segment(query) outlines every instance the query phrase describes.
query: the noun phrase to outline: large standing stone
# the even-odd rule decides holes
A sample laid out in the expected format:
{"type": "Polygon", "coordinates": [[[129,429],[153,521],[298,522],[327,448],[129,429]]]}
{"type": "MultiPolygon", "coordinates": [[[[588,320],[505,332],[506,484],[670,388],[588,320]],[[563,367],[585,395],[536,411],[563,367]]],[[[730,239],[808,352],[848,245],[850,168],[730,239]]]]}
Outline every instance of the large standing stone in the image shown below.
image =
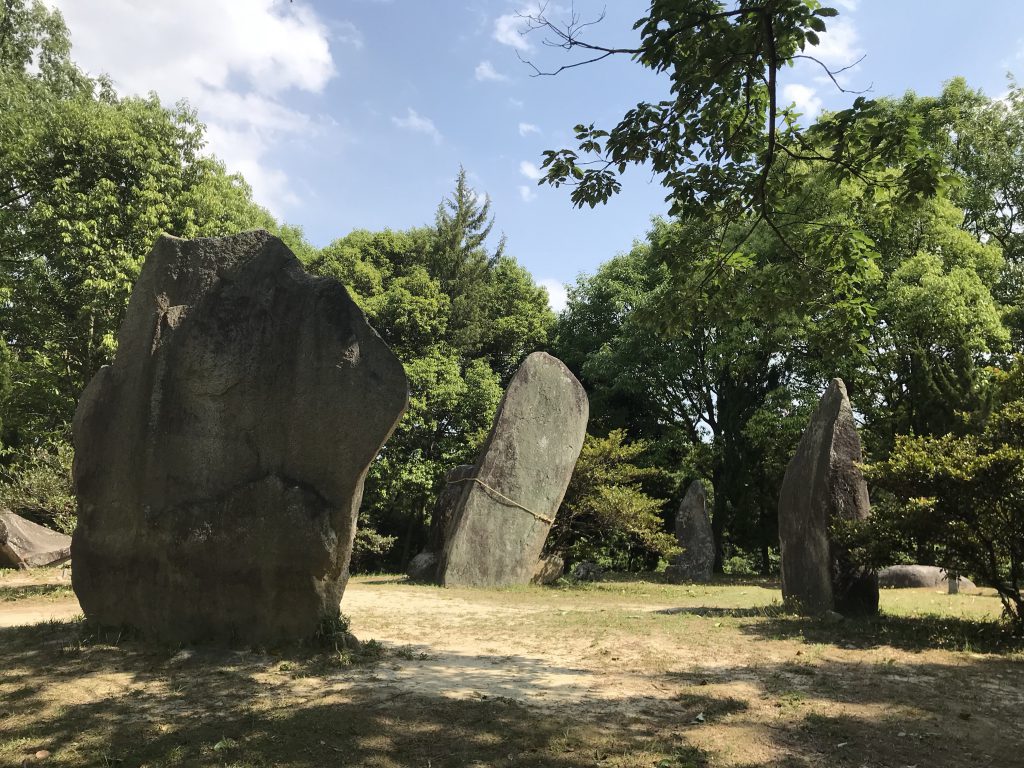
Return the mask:
{"type": "Polygon", "coordinates": [[[7,510],[0,510],[0,568],[16,568],[21,569],[51,565],[65,561],[70,557],[71,537],[37,524],[7,510]]]}
{"type": "Polygon", "coordinates": [[[702,481],[694,480],[689,487],[679,508],[675,522],[675,529],[678,545],[684,550],[665,571],[670,580],[682,583],[711,581],[715,556],[715,540],[707,510],[707,501],[706,492],[702,481]]]}
{"type": "Polygon", "coordinates": [[[79,523],[73,539],[73,585],[87,618],[103,625],[127,625],[164,640],[184,642],[206,640],[272,643],[310,636],[322,620],[337,616],[346,578],[366,470],[407,406],[408,390],[404,370],[338,281],[308,275],[281,240],[261,230],[232,237],[186,241],[163,236],[145,261],[120,329],[115,362],[99,371],[83,393],[75,417],[75,482],[79,503],[79,523]]]}
{"type": "Polygon", "coordinates": [[[783,593],[785,600],[816,616],[832,609],[844,614],[870,614],[878,612],[878,588],[876,575],[852,562],[847,554],[832,544],[829,533],[831,520],[864,520],[871,511],[867,487],[858,465],[862,460],[861,446],[843,380],[833,379],[824,394],[786,470],[780,495],[779,524],[783,593]]]}
{"type": "Polygon", "coordinates": [[[562,362],[544,352],[529,355],[511,381],[496,414],[493,426],[472,474],[461,481],[464,486],[453,514],[438,571],[439,582],[444,585],[500,586],[529,583],[534,573],[552,522],[562,500],[584,440],[589,410],[588,400],[582,386],[562,362]]]}

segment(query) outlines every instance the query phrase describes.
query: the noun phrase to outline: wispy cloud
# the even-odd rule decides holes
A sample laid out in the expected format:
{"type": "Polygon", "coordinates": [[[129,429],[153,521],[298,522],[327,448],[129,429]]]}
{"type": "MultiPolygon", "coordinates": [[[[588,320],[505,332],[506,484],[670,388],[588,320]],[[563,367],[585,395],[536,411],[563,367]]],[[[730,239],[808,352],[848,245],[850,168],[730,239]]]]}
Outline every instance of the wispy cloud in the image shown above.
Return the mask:
{"type": "Polygon", "coordinates": [[[545,175],[534,163],[527,161],[521,161],[519,167],[520,173],[527,178],[537,182],[545,175]]]}
{"type": "Polygon", "coordinates": [[[398,127],[402,129],[425,134],[431,137],[437,145],[442,142],[442,135],[431,119],[420,115],[419,115],[412,107],[408,108],[406,117],[392,117],[392,122],[398,127]]]}
{"type": "Polygon", "coordinates": [[[284,104],[284,96],[293,91],[320,93],[337,73],[331,48],[332,42],[358,49],[363,43],[358,29],[349,22],[325,23],[308,3],[282,3],[271,0],[178,0],[174,3],[110,2],[99,13],[96,4],[72,0],[50,0],[62,13],[74,34],[74,59],[91,74],[108,73],[120,94],[145,94],[155,91],[167,105],[186,98],[207,125],[208,148],[233,172],[242,172],[252,187],[257,200],[277,214],[301,202],[286,173],[268,158],[281,143],[307,137],[330,126],[329,121],[284,104]]]}
{"type": "Polygon", "coordinates": [[[808,118],[815,118],[822,109],[822,100],[818,96],[815,88],[802,84],[788,84],[783,87],[782,92],[783,101],[787,103],[793,103],[798,111],[808,118]]]}
{"type": "Polygon", "coordinates": [[[550,309],[556,313],[560,313],[566,308],[568,297],[567,290],[564,284],[560,281],[550,278],[538,280],[539,285],[547,290],[550,309]]]}
{"type": "Polygon", "coordinates": [[[493,32],[493,38],[501,43],[522,51],[531,50],[531,45],[524,34],[527,28],[527,22],[518,14],[504,14],[496,19],[493,32]]]}
{"type": "Polygon", "coordinates": [[[485,60],[476,66],[475,71],[475,79],[478,81],[494,81],[501,82],[508,81],[508,77],[496,71],[490,61],[485,60]]]}
{"type": "Polygon", "coordinates": [[[533,124],[524,122],[519,122],[518,127],[519,135],[524,137],[530,134],[540,134],[541,132],[539,127],[533,124]]]}
{"type": "Polygon", "coordinates": [[[536,191],[527,185],[519,185],[518,190],[521,198],[524,202],[529,203],[536,199],[537,195],[536,191]]]}

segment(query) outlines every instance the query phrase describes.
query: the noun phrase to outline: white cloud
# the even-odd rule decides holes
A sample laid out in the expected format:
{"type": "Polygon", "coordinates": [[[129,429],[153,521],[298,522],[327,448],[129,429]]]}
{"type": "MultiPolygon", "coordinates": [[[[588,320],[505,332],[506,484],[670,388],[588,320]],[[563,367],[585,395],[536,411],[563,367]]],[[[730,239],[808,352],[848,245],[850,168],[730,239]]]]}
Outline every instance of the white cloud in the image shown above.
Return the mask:
{"type": "Polygon", "coordinates": [[[435,143],[439,144],[442,140],[441,134],[431,119],[420,115],[412,108],[408,108],[406,117],[402,118],[396,117],[392,117],[392,122],[398,127],[403,129],[426,134],[432,137],[435,143]]]}
{"type": "Polygon", "coordinates": [[[492,37],[500,43],[524,51],[530,50],[531,46],[524,34],[527,27],[526,21],[517,14],[505,14],[496,19],[492,37]]]}
{"type": "Polygon", "coordinates": [[[547,290],[549,299],[549,305],[552,310],[557,313],[561,313],[566,307],[568,298],[567,290],[564,284],[560,281],[551,278],[538,281],[538,285],[542,286],[547,290]]]}
{"type": "Polygon", "coordinates": [[[333,25],[332,36],[340,43],[351,46],[360,51],[364,46],[364,39],[361,31],[351,22],[345,20],[337,22],[333,25]]]}
{"type": "Polygon", "coordinates": [[[519,167],[520,173],[527,178],[537,182],[539,180],[544,176],[544,172],[539,169],[536,165],[528,161],[521,161],[519,167]]]}
{"type": "Polygon", "coordinates": [[[524,101],[520,100],[513,97],[509,97],[508,101],[511,106],[518,109],[522,108],[524,105],[524,101]]]}
{"type": "Polygon", "coordinates": [[[479,81],[508,81],[508,77],[496,71],[491,62],[486,60],[479,63],[475,69],[475,78],[479,81]]]}
{"type": "Polygon", "coordinates": [[[836,18],[827,20],[827,31],[820,35],[820,44],[816,46],[808,46],[807,53],[820,60],[832,69],[836,69],[852,65],[863,55],[864,51],[859,46],[859,35],[853,22],[849,19],[836,18]]]}
{"type": "MultiPolygon", "coordinates": [[[[281,99],[292,90],[319,93],[337,73],[330,46],[332,34],[309,4],[283,3],[272,0],[178,0],[174,3],[142,3],[131,0],[107,0],[101,4],[79,0],[49,0],[64,16],[72,32],[75,61],[92,74],[108,73],[121,94],[144,94],[155,91],[167,106],[186,98],[208,126],[208,149],[225,162],[229,170],[242,172],[253,187],[255,198],[280,216],[281,208],[295,205],[300,201],[283,169],[274,168],[268,156],[281,142],[321,130],[325,121],[286,106],[281,99]]],[[[354,26],[341,22],[332,39],[358,48],[363,40],[354,26]]]]}
{"type": "Polygon", "coordinates": [[[848,12],[853,12],[857,10],[859,4],[859,0],[833,0],[834,3],[848,12]]]}
{"type": "Polygon", "coordinates": [[[532,133],[538,134],[542,133],[537,125],[524,122],[520,122],[518,125],[518,129],[520,136],[524,137],[532,133]]]}
{"type": "Polygon", "coordinates": [[[519,185],[518,190],[521,198],[524,202],[529,203],[536,199],[537,195],[536,191],[527,185],[519,185]]]}
{"type": "Polygon", "coordinates": [[[822,100],[818,97],[815,89],[809,86],[801,84],[786,84],[782,90],[782,100],[786,103],[794,103],[797,110],[807,118],[815,119],[822,107],[822,100]]]}

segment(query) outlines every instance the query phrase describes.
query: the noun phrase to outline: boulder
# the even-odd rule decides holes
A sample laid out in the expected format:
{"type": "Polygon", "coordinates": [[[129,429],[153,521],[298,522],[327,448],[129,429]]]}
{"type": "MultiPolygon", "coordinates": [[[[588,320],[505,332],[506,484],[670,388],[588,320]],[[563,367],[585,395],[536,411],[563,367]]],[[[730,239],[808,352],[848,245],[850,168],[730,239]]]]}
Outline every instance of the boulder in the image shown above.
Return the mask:
{"type": "Polygon", "coordinates": [[[602,581],[605,572],[603,568],[595,563],[588,561],[582,561],[574,566],[572,572],[572,576],[576,581],[591,582],[602,581]]]}
{"type": "Polygon", "coordinates": [[[423,551],[412,558],[409,563],[406,572],[408,580],[417,583],[432,583],[436,581],[436,576],[438,560],[438,556],[435,552],[427,551],[423,551]]]}
{"type": "Polygon", "coordinates": [[[532,578],[532,584],[547,585],[555,583],[564,575],[565,565],[563,558],[557,555],[550,555],[547,557],[541,558],[538,563],[534,574],[532,578]]]}
{"type": "Polygon", "coordinates": [[[675,519],[675,530],[678,545],[683,549],[682,553],[676,556],[666,570],[666,575],[669,580],[679,583],[706,582],[711,580],[715,557],[715,540],[707,510],[707,501],[706,492],[702,481],[694,480],[688,488],[675,519]]]}
{"type": "Polygon", "coordinates": [[[543,352],[529,355],[514,375],[499,406],[491,430],[472,473],[458,482],[464,486],[453,511],[438,571],[439,582],[444,585],[503,586],[529,583],[533,576],[546,539],[569,482],[585,436],[589,407],[584,388],[561,361],[543,352]]]}
{"type": "MultiPolygon", "coordinates": [[[[878,573],[878,582],[880,587],[896,589],[911,588],[939,588],[948,589],[949,583],[946,571],[939,566],[913,565],[894,565],[881,569],[878,573]]],[[[961,575],[957,581],[957,589],[976,589],[975,584],[961,575]]]]}
{"type": "Polygon", "coordinates": [[[844,614],[875,614],[878,606],[877,575],[855,563],[830,540],[829,527],[833,520],[864,520],[871,511],[867,487],[858,465],[862,460],[862,453],[850,403],[842,379],[833,379],[824,394],[787,468],[782,485],[778,510],[783,596],[788,603],[811,615],[819,615],[831,610],[844,614]]]}
{"type": "Polygon", "coordinates": [[[119,333],[116,360],[97,373],[80,398],[73,425],[79,520],[73,541],[72,583],[87,619],[99,625],[127,626],[167,642],[216,641],[273,644],[307,637],[336,616],[347,579],[357,514],[368,467],[404,412],[409,396],[403,368],[338,281],[309,275],[281,240],[261,230],[230,237],[192,240],[161,237],[147,258],[136,283],[119,333]]]}
{"type": "Polygon", "coordinates": [[[71,537],[32,522],[8,510],[0,510],[0,568],[12,568],[23,569],[57,564],[70,559],[71,537]]]}

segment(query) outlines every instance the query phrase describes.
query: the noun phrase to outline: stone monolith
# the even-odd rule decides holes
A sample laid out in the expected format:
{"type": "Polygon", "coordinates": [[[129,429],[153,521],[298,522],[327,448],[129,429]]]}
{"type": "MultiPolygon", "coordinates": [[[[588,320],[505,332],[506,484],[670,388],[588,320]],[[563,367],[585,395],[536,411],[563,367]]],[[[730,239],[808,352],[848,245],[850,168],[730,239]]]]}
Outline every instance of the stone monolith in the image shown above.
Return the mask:
{"type": "Polygon", "coordinates": [[[491,430],[472,473],[460,481],[464,486],[453,513],[439,565],[437,578],[442,585],[503,586],[529,583],[535,572],[547,535],[564,495],[583,444],[589,413],[588,399],[581,384],[560,360],[539,351],[528,356],[512,379],[498,409],[491,430]]]}
{"type": "Polygon", "coordinates": [[[833,544],[828,530],[833,520],[864,520],[871,511],[867,486],[858,465],[862,460],[861,446],[844,382],[837,378],[827,388],[787,468],[781,489],[778,514],[783,594],[786,601],[811,615],[819,615],[831,610],[844,614],[872,614],[877,612],[878,601],[877,575],[851,561],[849,555],[833,544]]]}
{"type": "Polygon", "coordinates": [[[70,557],[71,537],[35,523],[7,510],[0,510],[0,568],[13,568],[22,569],[52,565],[65,561],[70,557]]]}
{"type": "Polygon", "coordinates": [[[715,556],[715,540],[707,510],[707,497],[703,482],[698,479],[690,484],[678,511],[675,521],[675,531],[678,544],[683,550],[666,570],[666,575],[669,580],[680,583],[711,581],[715,556]]]}
{"type": "Polygon", "coordinates": [[[113,364],[100,369],[84,391],[74,417],[75,485],[79,502],[79,521],[73,540],[72,583],[86,617],[97,624],[134,627],[149,636],[172,642],[212,641],[269,644],[310,637],[322,622],[337,616],[345,583],[366,470],[407,407],[408,387],[403,368],[338,281],[309,275],[284,243],[265,231],[254,231],[231,237],[191,240],[161,237],[147,258],[132,293],[113,364]]]}

